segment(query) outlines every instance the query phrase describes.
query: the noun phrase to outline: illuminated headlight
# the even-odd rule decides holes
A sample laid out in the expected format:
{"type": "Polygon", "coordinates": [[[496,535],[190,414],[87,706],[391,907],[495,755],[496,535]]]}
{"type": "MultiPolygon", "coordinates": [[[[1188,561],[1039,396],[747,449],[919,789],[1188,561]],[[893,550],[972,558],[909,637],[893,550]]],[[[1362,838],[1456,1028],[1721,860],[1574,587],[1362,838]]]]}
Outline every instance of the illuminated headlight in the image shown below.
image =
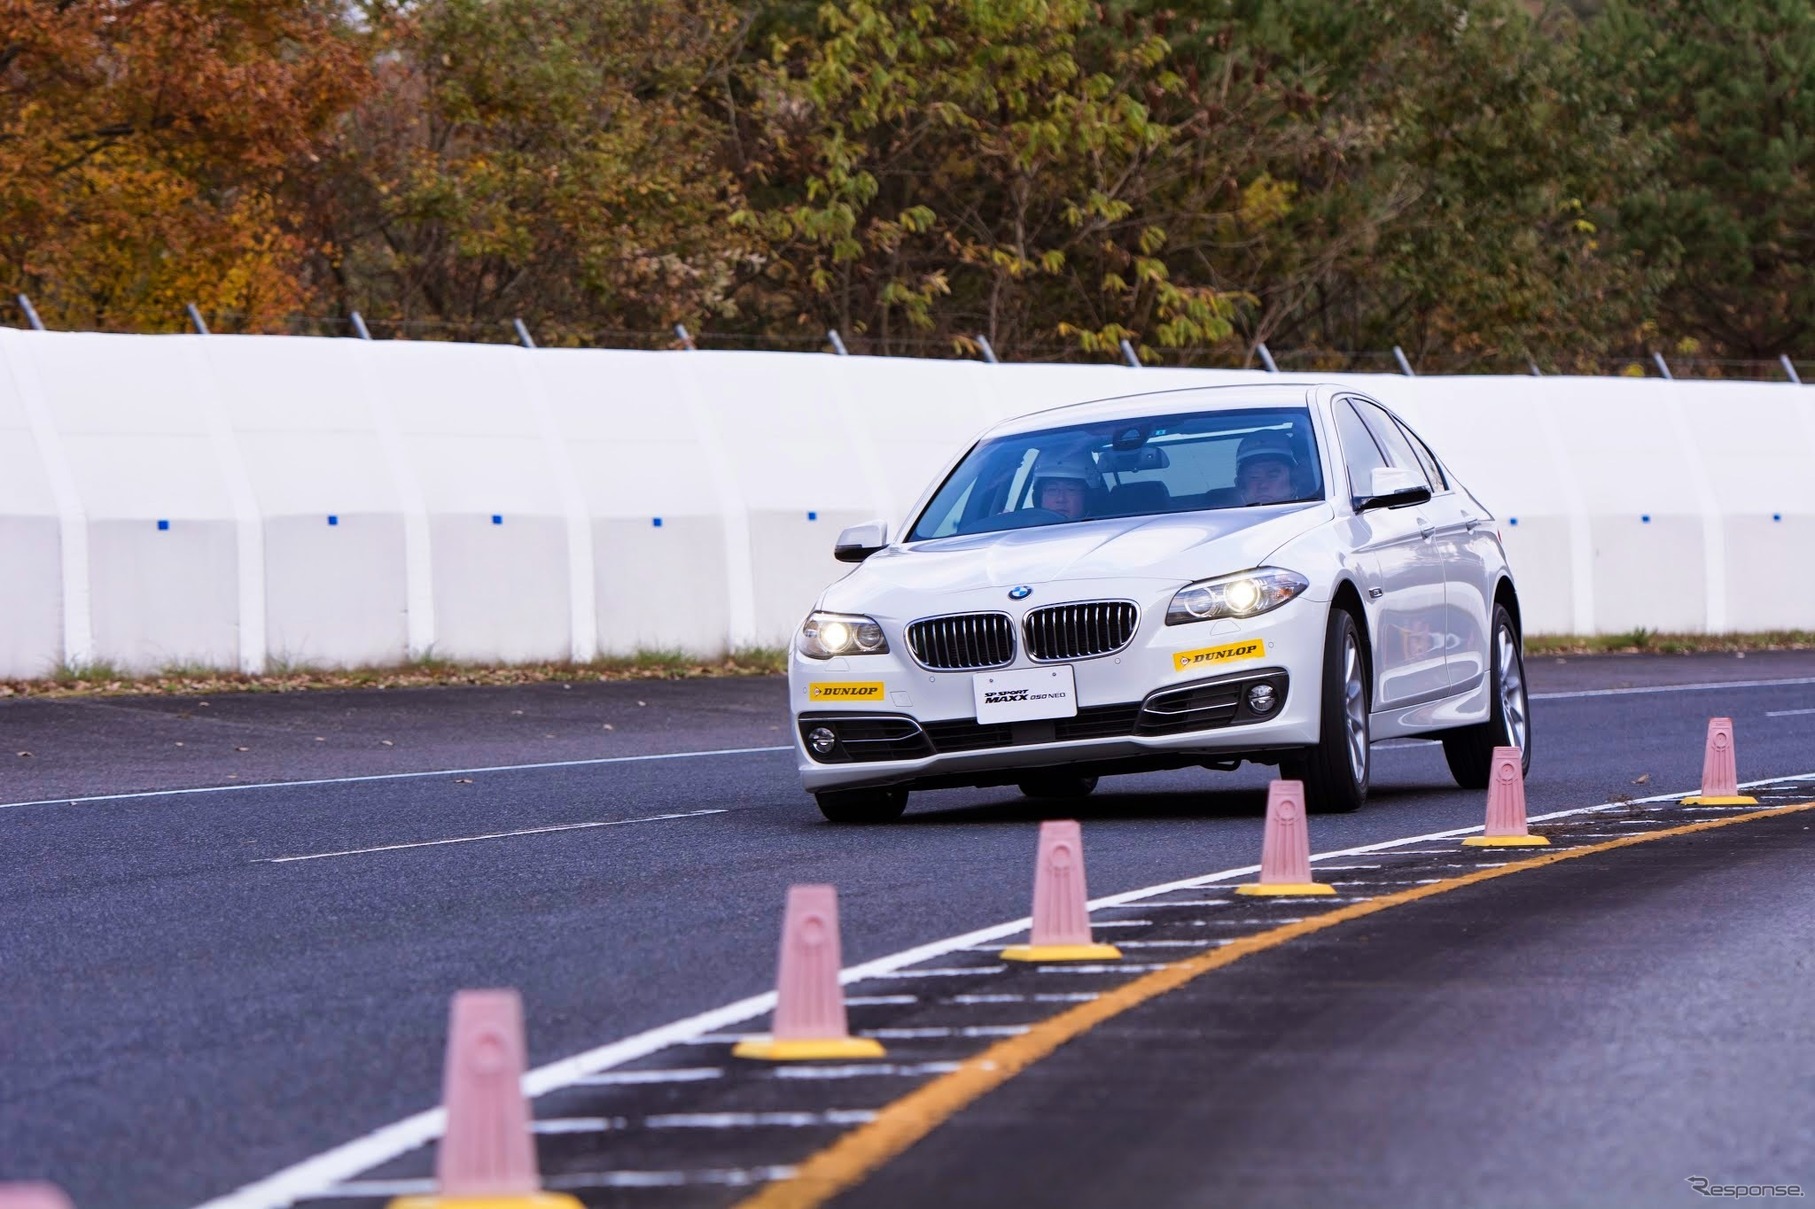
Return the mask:
{"type": "Polygon", "coordinates": [[[1246,618],[1267,612],[1287,602],[1307,589],[1310,583],[1303,575],[1280,568],[1265,567],[1190,584],[1176,593],[1168,608],[1166,624],[1173,625],[1220,618],[1246,618]]]}
{"type": "Polygon", "coordinates": [[[888,653],[888,647],[881,626],[868,616],[827,613],[814,611],[804,622],[797,638],[796,647],[801,654],[813,658],[829,658],[837,656],[888,653]]]}

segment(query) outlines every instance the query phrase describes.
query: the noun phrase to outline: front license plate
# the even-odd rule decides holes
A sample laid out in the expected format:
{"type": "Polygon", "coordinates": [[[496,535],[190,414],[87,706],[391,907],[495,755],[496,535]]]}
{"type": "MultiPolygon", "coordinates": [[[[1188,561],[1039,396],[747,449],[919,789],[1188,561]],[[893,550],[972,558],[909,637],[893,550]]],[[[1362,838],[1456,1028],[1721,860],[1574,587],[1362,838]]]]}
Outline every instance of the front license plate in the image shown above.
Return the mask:
{"type": "Polygon", "coordinates": [[[973,689],[978,723],[992,723],[1075,716],[1077,712],[1075,682],[1072,666],[1060,666],[978,674],[973,677],[973,689]]]}

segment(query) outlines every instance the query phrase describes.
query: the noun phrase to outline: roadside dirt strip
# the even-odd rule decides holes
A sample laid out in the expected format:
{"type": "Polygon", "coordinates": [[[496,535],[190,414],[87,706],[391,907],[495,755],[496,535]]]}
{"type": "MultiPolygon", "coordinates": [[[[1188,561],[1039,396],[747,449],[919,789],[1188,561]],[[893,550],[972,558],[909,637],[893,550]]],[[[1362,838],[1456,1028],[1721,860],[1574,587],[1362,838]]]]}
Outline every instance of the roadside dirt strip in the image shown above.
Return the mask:
{"type": "MultiPolygon", "coordinates": [[[[1815,773],[1751,785],[1758,807],[1682,806],[1680,794],[1564,812],[1533,821],[1553,846],[1531,850],[1462,847],[1462,831],[1389,842],[1317,858],[1313,874],[1336,889],[1336,897],[1249,899],[1233,892],[1247,868],[1098,901],[1091,914],[1098,937],[1122,948],[1122,961],[1044,966],[1001,961],[996,954],[1016,936],[1013,925],[972,935],[961,948],[929,946],[924,955],[850,978],[846,988],[853,1032],[880,1040],[889,1052],[880,1062],[773,1064],[733,1060],[730,1045],[766,1027],[766,1004],[677,1026],[656,1044],[619,1050],[530,1076],[544,1184],[595,1206],[814,1206],[850,1188],[967,1105],[1094,1025],[1247,956],[1354,920],[1482,882],[1516,875],[1540,877],[1559,862],[1815,807],[1815,773]]],[[[432,1192],[434,1113],[417,1120],[417,1144],[400,1127],[214,1203],[246,1209],[253,1205],[376,1206],[393,1196],[432,1192]]]]}

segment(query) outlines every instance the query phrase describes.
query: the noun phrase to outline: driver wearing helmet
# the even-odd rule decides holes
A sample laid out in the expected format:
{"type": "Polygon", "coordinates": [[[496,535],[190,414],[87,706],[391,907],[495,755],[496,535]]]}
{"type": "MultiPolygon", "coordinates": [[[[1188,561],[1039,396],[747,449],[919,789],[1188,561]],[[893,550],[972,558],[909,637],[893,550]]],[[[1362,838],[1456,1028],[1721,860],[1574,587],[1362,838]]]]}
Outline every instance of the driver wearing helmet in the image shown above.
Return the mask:
{"type": "Polygon", "coordinates": [[[1293,480],[1298,464],[1289,439],[1282,432],[1262,431],[1249,434],[1238,445],[1235,485],[1243,505],[1258,505],[1284,502],[1294,499],[1299,493],[1293,480]]]}
{"type": "Polygon", "coordinates": [[[1088,450],[1078,449],[1044,455],[1036,464],[1033,500],[1034,507],[1054,512],[1071,521],[1083,519],[1087,509],[1089,491],[1101,481],[1088,450]]]}

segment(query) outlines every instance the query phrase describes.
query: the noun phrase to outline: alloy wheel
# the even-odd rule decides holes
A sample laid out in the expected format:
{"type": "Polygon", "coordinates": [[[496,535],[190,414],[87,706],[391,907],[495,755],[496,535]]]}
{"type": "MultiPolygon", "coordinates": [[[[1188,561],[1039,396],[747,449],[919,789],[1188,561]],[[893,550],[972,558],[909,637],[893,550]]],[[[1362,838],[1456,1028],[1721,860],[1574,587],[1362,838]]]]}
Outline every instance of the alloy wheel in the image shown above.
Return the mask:
{"type": "Polygon", "coordinates": [[[1528,738],[1528,707],[1521,662],[1510,628],[1503,626],[1498,629],[1496,637],[1496,658],[1500,691],[1500,702],[1508,744],[1524,751],[1528,738]]]}
{"type": "Polygon", "coordinates": [[[1344,658],[1344,720],[1351,772],[1356,785],[1365,785],[1367,780],[1369,753],[1368,729],[1363,664],[1356,640],[1351,633],[1345,641],[1344,658]]]}

